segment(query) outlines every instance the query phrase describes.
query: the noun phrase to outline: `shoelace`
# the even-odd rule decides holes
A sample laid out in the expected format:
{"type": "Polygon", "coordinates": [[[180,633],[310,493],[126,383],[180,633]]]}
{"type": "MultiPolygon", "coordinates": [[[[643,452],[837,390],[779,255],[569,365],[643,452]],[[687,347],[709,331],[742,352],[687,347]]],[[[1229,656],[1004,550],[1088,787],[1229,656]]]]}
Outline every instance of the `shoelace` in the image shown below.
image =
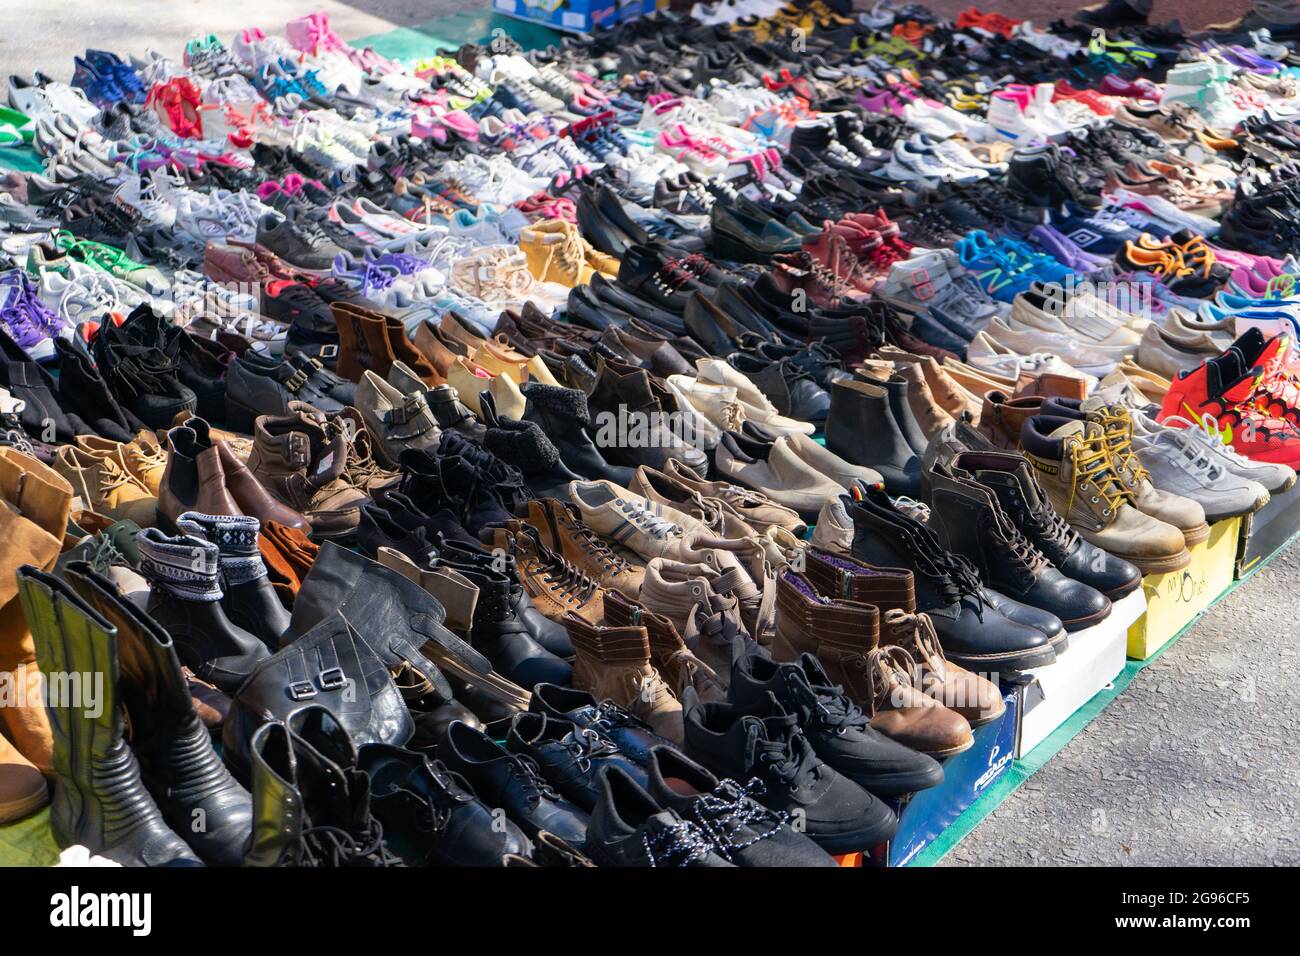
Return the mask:
{"type": "Polygon", "coordinates": [[[1138,485],[1150,479],[1150,473],[1142,464],[1132,446],[1133,426],[1132,419],[1127,411],[1116,408],[1103,408],[1099,414],[1104,433],[1106,443],[1113,460],[1120,470],[1132,475],[1134,484],[1138,485]]]}
{"type": "Polygon", "coordinates": [[[757,798],[765,793],[767,788],[759,778],[753,777],[744,786],[730,778],[721,779],[712,793],[700,794],[689,810],[694,823],[711,836],[721,855],[728,859],[734,859],[735,854],[780,832],[788,820],[788,815],[775,812],[759,803],[757,798]],[[736,839],[739,830],[747,827],[756,831],[752,837],[742,842],[736,839]]]}
{"type": "Polygon", "coordinates": [[[627,516],[628,520],[645,533],[652,537],[660,539],[671,536],[681,536],[685,533],[683,528],[651,512],[648,506],[639,502],[616,499],[616,505],[627,516]]]}
{"type": "Polygon", "coordinates": [[[304,851],[303,865],[314,867],[339,867],[365,865],[382,866],[403,866],[401,860],[384,845],[382,826],[376,818],[369,816],[365,829],[355,834],[340,827],[324,825],[304,828],[301,837],[301,845],[304,851]]]}
{"type": "Polygon", "coordinates": [[[755,751],[756,758],[766,771],[765,775],[774,778],[787,788],[796,791],[811,778],[821,779],[822,771],[818,759],[791,716],[784,720],[785,732],[775,739],[769,737],[757,740],[755,751]]]}
{"type": "Polygon", "coordinates": [[[894,643],[906,649],[912,654],[917,667],[914,684],[920,684],[923,678],[921,664],[925,663],[931,672],[932,678],[942,679],[948,663],[932,621],[926,613],[909,614],[898,608],[885,612],[884,624],[889,630],[894,643]]]}
{"type": "Polygon", "coordinates": [[[707,857],[714,849],[714,842],[708,834],[693,822],[683,820],[651,832],[647,831],[642,837],[642,843],[651,866],[655,867],[664,866],[685,867],[696,860],[707,857]]]}
{"type": "Polygon", "coordinates": [[[555,553],[539,546],[537,552],[539,561],[547,570],[542,576],[542,581],[549,585],[568,602],[584,607],[599,588],[597,582],[555,553]]]}
{"type": "Polygon", "coordinates": [[[886,705],[893,700],[896,688],[913,686],[913,676],[916,672],[916,663],[909,651],[898,644],[881,644],[869,652],[858,667],[866,672],[870,689],[870,712],[873,716],[890,708],[886,705]]]}
{"type": "Polygon", "coordinates": [[[1094,504],[1103,504],[1103,515],[1109,517],[1128,501],[1130,493],[1116,470],[1103,435],[1070,438],[1068,451],[1074,476],[1064,513],[1069,513],[1079,490],[1089,488],[1096,492],[1089,500],[1094,504]]]}

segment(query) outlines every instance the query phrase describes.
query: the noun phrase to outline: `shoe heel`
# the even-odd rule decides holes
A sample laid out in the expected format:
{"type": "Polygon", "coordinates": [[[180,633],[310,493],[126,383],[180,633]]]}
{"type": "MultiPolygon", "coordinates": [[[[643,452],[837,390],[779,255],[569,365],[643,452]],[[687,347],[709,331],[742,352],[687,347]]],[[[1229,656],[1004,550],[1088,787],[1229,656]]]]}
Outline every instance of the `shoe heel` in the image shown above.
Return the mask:
{"type": "Polygon", "coordinates": [[[236,404],[227,396],[225,411],[225,424],[228,429],[246,435],[253,435],[257,413],[236,404]]]}

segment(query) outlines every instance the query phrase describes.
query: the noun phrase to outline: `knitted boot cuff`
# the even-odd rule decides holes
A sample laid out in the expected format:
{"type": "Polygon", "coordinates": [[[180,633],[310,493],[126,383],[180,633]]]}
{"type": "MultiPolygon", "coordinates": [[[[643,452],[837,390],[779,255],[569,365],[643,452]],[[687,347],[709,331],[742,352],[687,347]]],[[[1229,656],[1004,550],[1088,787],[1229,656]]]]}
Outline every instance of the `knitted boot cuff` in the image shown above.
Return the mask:
{"type": "Polygon", "coordinates": [[[221,600],[223,593],[218,582],[219,556],[217,546],[193,535],[168,536],[155,527],[137,532],[136,539],[141,558],[140,570],[152,587],[160,588],[180,599],[199,602],[215,602],[221,600]]]}
{"type": "Polygon", "coordinates": [[[184,533],[203,538],[216,545],[220,556],[220,570],[224,582],[231,587],[255,581],[266,576],[267,572],[259,548],[260,521],[254,516],[240,516],[208,515],[195,512],[185,512],[178,520],[178,527],[184,533]]]}

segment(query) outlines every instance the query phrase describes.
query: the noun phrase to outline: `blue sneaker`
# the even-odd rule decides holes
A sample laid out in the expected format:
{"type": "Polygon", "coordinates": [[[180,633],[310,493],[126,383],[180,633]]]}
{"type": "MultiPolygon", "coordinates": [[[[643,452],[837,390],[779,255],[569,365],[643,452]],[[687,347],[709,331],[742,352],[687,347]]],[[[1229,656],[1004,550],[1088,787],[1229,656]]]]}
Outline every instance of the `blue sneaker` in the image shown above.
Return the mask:
{"type": "Polygon", "coordinates": [[[977,229],[953,245],[961,264],[970,276],[974,278],[990,297],[1003,302],[1012,302],[1016,295],[1028,289],[1039,277],[1022,262],[1015,262],[1002,251],[986,232],[977,229]]]}
{"type": "Polygon", "coordinates": [[[111,76],[130,101],[136,103],[143,103],[147,97],[148,91],[143,84],[136,70],[112,52],[98,50],[86,49],[86,60],[100,75],[111,76]]]}
{"type": "Polygon", "coordinates": [[[1064,210],[1050,210],[1049,224],[1086,252],[1112,257],[1128,241],[1135,241],[1141,233],[1121,219],[1096,213],[1068,202],[1064,210]]]}
{"type": "Polygon", "coordinates": [[[74,72],[71,84],[81,89],[90,101],[102,109],[106,109],[118,102],[129,98],[112,75],[99,72],[85,60],[79,57],[74,57],[74,72]]]}

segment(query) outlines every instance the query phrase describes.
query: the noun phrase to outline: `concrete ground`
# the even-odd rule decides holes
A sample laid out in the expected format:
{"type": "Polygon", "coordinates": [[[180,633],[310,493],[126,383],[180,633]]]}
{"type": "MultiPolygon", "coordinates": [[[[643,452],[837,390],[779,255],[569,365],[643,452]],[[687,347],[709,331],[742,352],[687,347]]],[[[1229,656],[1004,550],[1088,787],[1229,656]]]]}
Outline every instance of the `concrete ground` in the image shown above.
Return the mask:
{"type": "MultiPolygon", "coordinates": [[[[1300,789],[1300,703],[1293,680],[1300,667],[1295,621],[1300,620],[1300,594],[1292,589],[1300,573],[1300,549],[1294,547],[1211,612],[1040,772],[1003,804],[944,861],[944,865],[1125,864],[1220,865],[1300,863],[1296,823],[1300,789]]],[[[123,52],[151,46],[174,56],[194,33],[215,33],[225,41],[246,25],[279,32],[291,17],[324,9],[341,36],[352,38],[424,23],[447,13],[482,7],[483,0],[220,0],[123,0],[110,6],[101,0],[63,0],[24,18],[20,0],[0,0],[8,15],[0,39],[1,72],[27,74],[38,68],[62,80],[71,76],[72,57],[88,45],[123,52]]],[[[1189,29],[1236,16],[1248,8],[1244,0],[1156,0],[1154,22],[1178,16],[1189,29]]],[[[1075,5],[1055,0],[983,1],[977,5],[1043,23],[1069,14],[1075,5]]],[[[949,16],[970,5],[970,0],[937,0],[931,6],[949,16]]]]}

